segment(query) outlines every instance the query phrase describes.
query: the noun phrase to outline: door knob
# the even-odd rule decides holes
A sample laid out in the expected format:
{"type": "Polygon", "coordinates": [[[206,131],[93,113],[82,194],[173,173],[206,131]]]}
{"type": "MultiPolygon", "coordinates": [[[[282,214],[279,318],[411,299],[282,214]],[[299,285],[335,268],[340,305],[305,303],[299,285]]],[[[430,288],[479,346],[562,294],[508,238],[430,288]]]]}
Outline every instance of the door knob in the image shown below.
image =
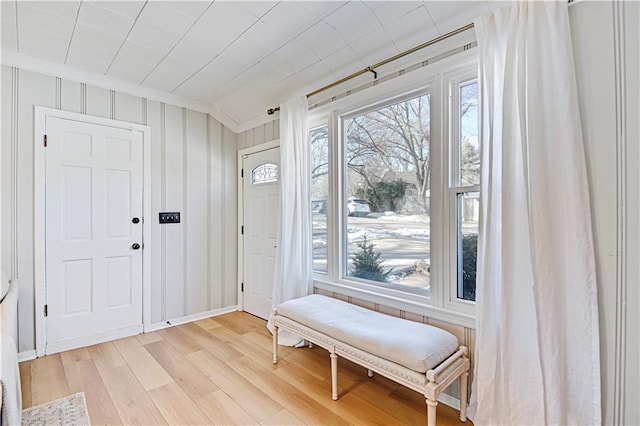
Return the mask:
{"type": "Polygon", "coordinates": [[[138,250],[140,248],[140,244],[136,243],[132,244],[131,248],[134,250],[138,250]]]}
{"type": "Polygon", "coordinates": [[[132,220],[132,223],[136,224],[140,222],[140,219],[138,217],[134,217],[132,220]]]}

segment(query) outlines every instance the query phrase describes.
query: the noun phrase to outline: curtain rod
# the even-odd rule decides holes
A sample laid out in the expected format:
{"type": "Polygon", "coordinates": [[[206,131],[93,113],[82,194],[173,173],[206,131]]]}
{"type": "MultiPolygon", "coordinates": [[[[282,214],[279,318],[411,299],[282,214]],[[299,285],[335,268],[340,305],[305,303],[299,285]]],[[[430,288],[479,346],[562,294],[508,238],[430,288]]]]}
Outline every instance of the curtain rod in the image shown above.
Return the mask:
{"type": "MultiPolygon", "coordinates": [[[[375,69],[392,62],[449,38],[474,28],[474,24],[471,23],[433,39],[377,63],[362,69],[347,76],[322,87],[307,94],[306,97],[309,98],[324,91],[341,84],[366,73],[374,73],[374,79],[377,79],[377,73],[375,69]]],[[[271,115],[280,110],[280,107],[267,109],[267,114],[271,115]]]]}

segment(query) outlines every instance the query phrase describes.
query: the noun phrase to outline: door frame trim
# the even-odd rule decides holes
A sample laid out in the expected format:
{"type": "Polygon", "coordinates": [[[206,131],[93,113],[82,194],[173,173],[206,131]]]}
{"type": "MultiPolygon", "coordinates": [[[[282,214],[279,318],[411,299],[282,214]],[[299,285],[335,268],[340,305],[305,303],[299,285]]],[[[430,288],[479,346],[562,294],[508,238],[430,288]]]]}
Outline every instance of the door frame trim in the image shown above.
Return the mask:
{"type": "Polygon", "coordinates": [[[244,280],[244,237],[240,231],[241,228],[244,224],[244,181],[241,175],[243,168],[243,160],[245,155],[249,155],[275,148],[280,147],[280,139],[274,139],[274,140],[247,148],[242,149],[238,151],[238,165],[237,170],[239,171],[238,182],[238,224],[238,255],[237,288],[238,311],[244,311],[244,299],[242,291],[242,284],[244,280]]]}
{"type": "Polygon", "coordinates": [[[149,126],[55,109],[35,105],[34,110],[34,269],[35,303],[35,351],[37,357],[45,355],[46,344],[47,340],[46,325],[43,308],[46,302],[46,264],[45,260],[46,252],[45,238],[46,234],[45,217],[46,196],[45,189],[45,148],[43,143],[47,117],[52,117],[85,123],[138,131],[142,133],[143,151],[143,184],[142,275],[142,329],[146,332],[151,324],[151,275],[150,258],[147,254],[151,244],[147,241],[147,251],[144,246],[147,236],[151,236],[151,201],[150,197],[151,179],[151,130],[149,126]]]}

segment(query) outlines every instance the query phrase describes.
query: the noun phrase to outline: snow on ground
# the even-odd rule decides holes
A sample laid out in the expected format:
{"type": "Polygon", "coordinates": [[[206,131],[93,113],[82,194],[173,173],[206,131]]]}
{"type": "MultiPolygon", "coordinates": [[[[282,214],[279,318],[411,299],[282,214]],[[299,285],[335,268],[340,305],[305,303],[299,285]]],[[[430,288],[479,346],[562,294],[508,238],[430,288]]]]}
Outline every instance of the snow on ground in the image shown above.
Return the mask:
{"type": "Polygon", "coordinates": [[[384,220],[396,222],[403,222],[426,223],[430,223],[430,218],[426,215],[401,215],[392,211],[388,211],[381,214],[378,218],[378,220],[384,220]]]}

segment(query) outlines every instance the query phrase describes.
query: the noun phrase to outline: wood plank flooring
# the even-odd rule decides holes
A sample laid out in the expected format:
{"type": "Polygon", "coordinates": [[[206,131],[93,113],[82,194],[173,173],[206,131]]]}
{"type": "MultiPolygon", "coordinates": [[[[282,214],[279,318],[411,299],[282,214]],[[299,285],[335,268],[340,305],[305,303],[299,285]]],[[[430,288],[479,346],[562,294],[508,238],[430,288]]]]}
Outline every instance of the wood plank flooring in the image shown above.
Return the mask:
{"type": "MultiPolygon", "coordinates": [[[[40,358],[20,364],[24,409],[80,391],[85,393],[92,424],[154,425],[159,424],[261,424],[265,425],[322,424],[346,424],[415,425],[426,424],[426,407],[424,397],[378,375],[370,380],[363,368],[341,358],[339,370],[339,401],[331,400],[330,364],[328,353],[320,348],[280,348],[280,363],[274,366],[271,361],[271,337],[264,321],[246,313],[237,312],[153,332],[40,358]]],[[[460,425],[456,410],[441,404],[438,408],[438,425],[460,425]]]]}

